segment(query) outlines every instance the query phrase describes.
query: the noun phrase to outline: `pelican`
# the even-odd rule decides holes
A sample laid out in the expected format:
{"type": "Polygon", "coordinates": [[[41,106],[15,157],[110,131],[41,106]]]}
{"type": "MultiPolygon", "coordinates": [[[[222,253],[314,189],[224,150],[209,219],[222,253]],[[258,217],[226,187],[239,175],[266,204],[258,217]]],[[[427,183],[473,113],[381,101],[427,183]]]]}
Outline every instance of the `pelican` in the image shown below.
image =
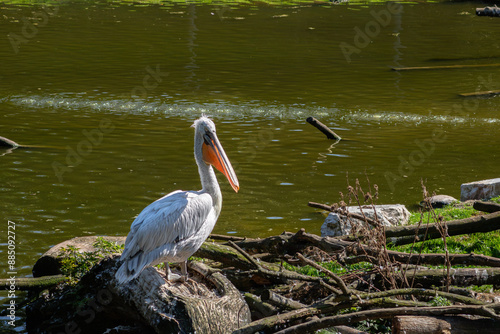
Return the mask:
{"type": "Polygon", "coordinates": [[[137,277],[146,267],[151,266],[164,262],[167,281],[187,281],[187,259],[196,252],[209,235],[214,227],[221,211],[222,203],[222,194],[212,166],[224,174],[236,193],[239,189],[239,183],[231,164],[222,147],[216,134],[215,124],[207,116],[203,115],[192,124],[195,130],[194,141],[194,155],[198,168],[203,189],[199,191],[174,191],[148,205],[136,218],[131,225],[131,229],[126,239],[125,248],[119,260],[124,262],[114,275],[120,285],[137,277]],[[171,272],[168,262],[181,263],[181,276],[171,272]]]}

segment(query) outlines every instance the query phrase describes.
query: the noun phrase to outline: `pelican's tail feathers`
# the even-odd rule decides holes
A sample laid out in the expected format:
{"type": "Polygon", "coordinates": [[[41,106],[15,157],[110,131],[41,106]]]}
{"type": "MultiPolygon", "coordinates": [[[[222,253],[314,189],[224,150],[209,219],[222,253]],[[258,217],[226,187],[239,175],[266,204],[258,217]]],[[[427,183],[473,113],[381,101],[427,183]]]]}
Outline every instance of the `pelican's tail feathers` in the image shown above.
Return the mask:
{"type": "Polygon", "coordinates": [[[130,259],[125,260],[117,271],[115,277],[119,284],[124,284],[132,280],[140,275],[140,274],[148,264],[144,259],[143,253],[138,255],[130,259]]]}

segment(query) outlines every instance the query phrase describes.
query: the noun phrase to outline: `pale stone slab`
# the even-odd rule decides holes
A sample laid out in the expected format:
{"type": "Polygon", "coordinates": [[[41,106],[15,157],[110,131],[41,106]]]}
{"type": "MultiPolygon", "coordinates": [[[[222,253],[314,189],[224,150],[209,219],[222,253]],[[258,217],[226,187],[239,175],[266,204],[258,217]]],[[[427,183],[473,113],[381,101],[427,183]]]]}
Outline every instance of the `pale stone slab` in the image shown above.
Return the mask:
{"type": "Polygon", "coordinates": [[[500,196],[500,178],[493,179],[485,180],[475,182],[465,183],[461,185],[461,201],[471,200],[475,200],[488,199],[495,197],[500,196]]]}
{"type": "MultiPolygon", "coordinates": [[[[350,234],[352,228],[351,224],[367,224],[363,221],[352,218],[348,219],[347,217],[331,212],[327,217],[321,227],[321,236],[341,236],[350,234]]],[[[378,219],[381,224],[385,226],[394,226],[407,224],[410,214],[404,205],[398,204],[391,204],[389,205],[376,205],[375,207],[378,219]]],[[[352,206],[347,208],[350,213],[354,213],[361,214],[361,210],[367,218],[375,219],[375,214],[372,206],[362,206],[361,208],[357,206],[352,206]]]]}

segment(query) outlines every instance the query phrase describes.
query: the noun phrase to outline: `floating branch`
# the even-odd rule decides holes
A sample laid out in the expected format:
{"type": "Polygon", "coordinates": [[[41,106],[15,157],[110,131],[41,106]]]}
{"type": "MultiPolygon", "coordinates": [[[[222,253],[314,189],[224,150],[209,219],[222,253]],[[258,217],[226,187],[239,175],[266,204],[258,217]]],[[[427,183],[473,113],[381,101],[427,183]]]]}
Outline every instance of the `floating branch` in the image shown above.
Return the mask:
{"type": "Polygon", "coordinates": [[[465,97],[489,97],[493,96],[498,95],[500,94],[500,90],[492,90],[488,91],[483,91],[468,93],[463,93],[459,94],[460,96],[465,97]]]}
{"type": "Polygon", "coordinates": [[[337,141],[341,141],[341,137],[334,132],[325,125],[313,117],[309,117],[305,120],[315,127],[327,136],[328,139],[333,139],[337,141]]]}
{"type": "Polygon", "coordinates": [[[450,69],[459,69],[466,68],[487,67],[496,67],[500,66],[500,64],[466,64],[464,65],[454,65],[436,66],[414,67],[400,67],[392,68],[393,71],[401,71],[420,70],[429,70],[450,69]]]}

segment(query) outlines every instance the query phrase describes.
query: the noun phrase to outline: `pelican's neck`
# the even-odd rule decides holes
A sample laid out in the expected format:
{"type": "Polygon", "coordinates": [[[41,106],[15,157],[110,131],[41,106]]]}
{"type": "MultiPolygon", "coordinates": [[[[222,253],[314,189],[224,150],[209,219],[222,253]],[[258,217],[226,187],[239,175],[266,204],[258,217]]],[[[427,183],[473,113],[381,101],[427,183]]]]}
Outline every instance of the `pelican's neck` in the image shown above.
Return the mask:
{"type": "Polygon", "coordinates": [[[211,195],[213,200],[215,210],[218,216],[221,210],[222,204],[222,196],[220,188],[213,168],[211,165],[207,165],[203,160],[202,146],[203,140],[200,138],[195,138],[195,158],[198,168],[202,185],[202,189],[201,192],[207,193],[211,195]]]}

